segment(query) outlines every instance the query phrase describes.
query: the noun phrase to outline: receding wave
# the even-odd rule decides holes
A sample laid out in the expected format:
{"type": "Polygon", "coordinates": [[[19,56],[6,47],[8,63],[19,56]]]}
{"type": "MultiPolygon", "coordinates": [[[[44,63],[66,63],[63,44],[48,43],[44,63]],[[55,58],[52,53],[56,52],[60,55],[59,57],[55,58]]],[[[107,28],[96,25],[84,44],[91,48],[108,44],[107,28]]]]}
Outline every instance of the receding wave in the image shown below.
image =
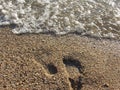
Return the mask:
{"type": "Polygon", "coordinates": [[[6,25],[15,24],[18,26],[11,31],[16,34],[27,33],[39,33],[53,32],[56,34],[63,34],[72,33],[76,32],[82,35],[89,35],[99,37],[116,38],[120,38],[120,1],[118,0],[0,0],[0,25],[6,25]]]}

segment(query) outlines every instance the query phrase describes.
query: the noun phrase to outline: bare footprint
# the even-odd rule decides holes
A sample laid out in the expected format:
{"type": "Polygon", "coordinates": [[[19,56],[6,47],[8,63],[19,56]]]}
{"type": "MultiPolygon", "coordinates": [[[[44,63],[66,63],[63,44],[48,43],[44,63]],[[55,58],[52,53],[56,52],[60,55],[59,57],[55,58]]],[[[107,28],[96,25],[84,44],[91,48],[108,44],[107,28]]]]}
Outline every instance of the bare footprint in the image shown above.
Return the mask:
{"type": "Polygon", "coordinates": [[[34,54],[36,62],[40,64],[40,66],[41,64],[44,70],[47,75],[52,75],[57,73],[58,72],[57,68],[53,63],[49,62],[48,58],[49,58],[50,55],[51,57],[51,52],[49,50],[43,49],[39,49],[41,50],[36,51],[34,54]]]}
{"type": "Polygon", "coordinates": [[[69,76],[69,78],[68,78],[71,84],[72,89],[75,90],[81,90],[82,86],[82,76],[84,67],[82,66],[79,60],[72,58],[74,57],[67,56],[63,58],[63,63],[65,64],[67,72],[68,72],[69,76]]]}

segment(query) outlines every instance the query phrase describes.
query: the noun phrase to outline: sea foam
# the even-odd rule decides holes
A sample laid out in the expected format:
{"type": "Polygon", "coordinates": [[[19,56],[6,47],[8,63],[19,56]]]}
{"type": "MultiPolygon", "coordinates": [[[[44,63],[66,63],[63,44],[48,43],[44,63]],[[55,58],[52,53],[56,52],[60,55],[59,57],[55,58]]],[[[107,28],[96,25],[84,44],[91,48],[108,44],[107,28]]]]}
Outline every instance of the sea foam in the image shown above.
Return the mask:
{"type": "Polygon", "coordinates": [[[120,9],[119,0],[0,0],[0,25],[6,25],[15,24],[18,26],[11,31],[16,34],[27,33],[45,33],[52,32],[56,34],[60,34],[74,33],[74,32],[79,34],[82,35],[88,35],[100,37],[120,38],[120,9]]]}

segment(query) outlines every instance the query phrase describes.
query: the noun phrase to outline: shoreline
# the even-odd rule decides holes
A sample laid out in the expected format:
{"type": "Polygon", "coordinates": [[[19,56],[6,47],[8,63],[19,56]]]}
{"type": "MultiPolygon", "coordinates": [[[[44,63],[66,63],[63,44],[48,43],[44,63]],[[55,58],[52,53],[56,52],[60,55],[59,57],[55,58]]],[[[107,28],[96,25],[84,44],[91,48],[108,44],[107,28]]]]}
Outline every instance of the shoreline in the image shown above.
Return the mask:
{"type": "Polygon", "coordinates": [[[120,77],[119,79],[120,73],[120,41],[105,39],[96,39],[83,36],[83,37],[77,35],[71,34],[63,36],[58,36],[58,37],[47,34],[38,34],[16,35],[12,33],[9,29],[4,30],[4,28],[0,30],[0,85],[0,89],[13,90],[15,89],[20,90],[30,90],[34,89],[39,90],[64,90],[62,89],[69,90],[79,89],[84,90],[107,90],[105,89],[114,90],[119,90],[120,88],[120,77]]]}

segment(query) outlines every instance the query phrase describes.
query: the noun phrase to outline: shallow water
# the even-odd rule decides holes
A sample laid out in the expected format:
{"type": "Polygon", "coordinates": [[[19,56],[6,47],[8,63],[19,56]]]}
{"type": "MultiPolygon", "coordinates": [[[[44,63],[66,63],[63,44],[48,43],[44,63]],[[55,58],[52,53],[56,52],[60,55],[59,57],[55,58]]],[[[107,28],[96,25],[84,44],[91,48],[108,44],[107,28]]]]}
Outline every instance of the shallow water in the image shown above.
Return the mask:
{"type": "Polygon", "coordinates": [[[27,33],[45,33],[52,32],[56,34],[60,34],[75,33],[82,35],[88,35],[97,37],[116,38],[120,39],[120,1],[118,0],[0,0],[0,25],[6,25],[15,24],[18,26],[11,31],[16,34],[27,33]]]}

